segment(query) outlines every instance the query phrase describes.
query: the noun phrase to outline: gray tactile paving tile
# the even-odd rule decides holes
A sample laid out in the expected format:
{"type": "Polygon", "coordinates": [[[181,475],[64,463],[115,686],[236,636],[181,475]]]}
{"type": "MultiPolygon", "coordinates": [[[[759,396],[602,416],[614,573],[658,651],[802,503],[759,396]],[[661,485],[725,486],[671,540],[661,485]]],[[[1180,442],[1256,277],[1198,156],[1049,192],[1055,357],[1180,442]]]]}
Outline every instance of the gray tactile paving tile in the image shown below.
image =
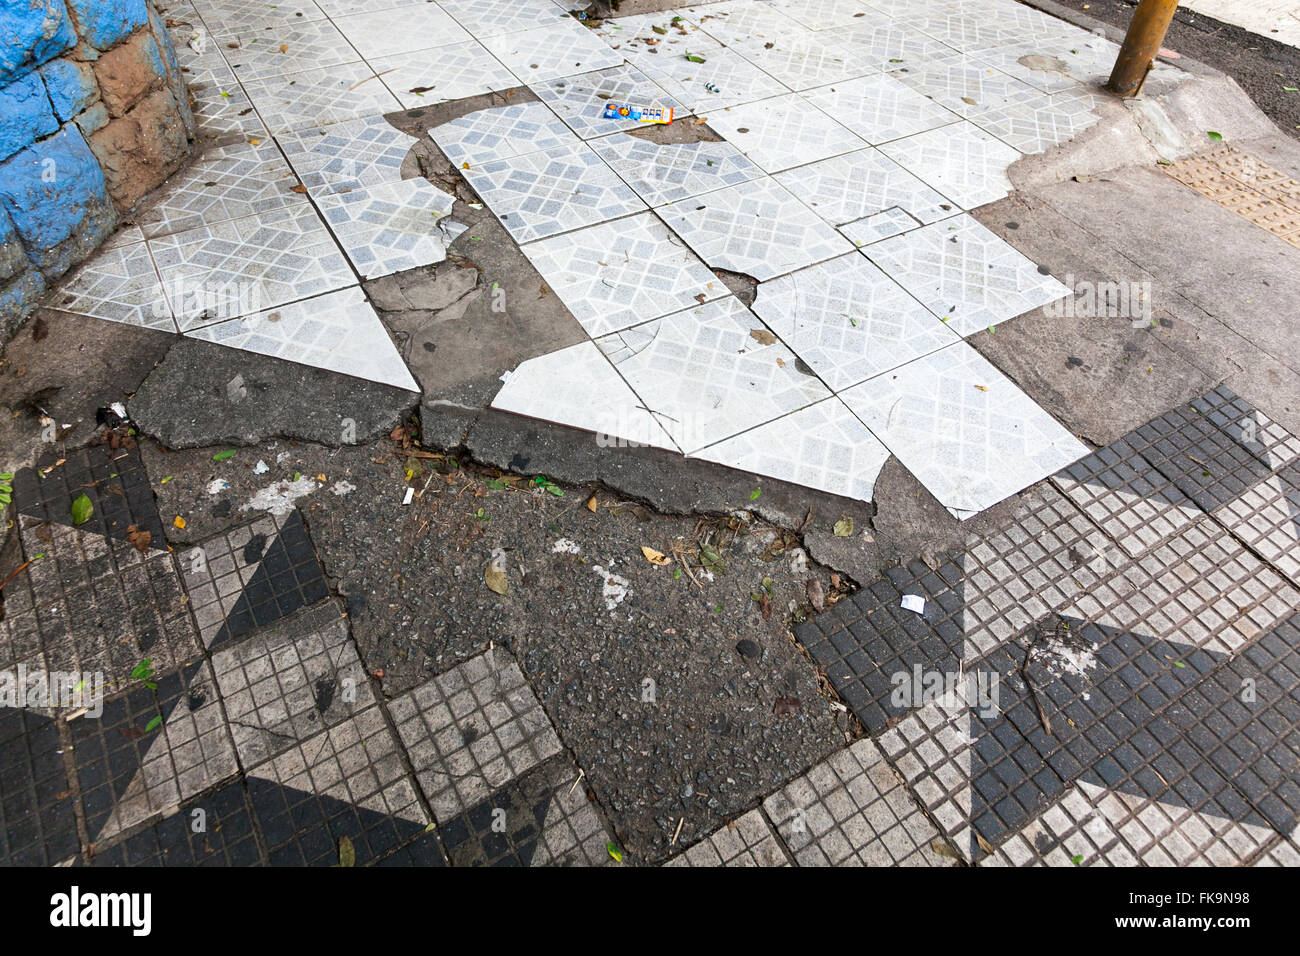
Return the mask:
{"type": "Polygon", "coordinates": [[[1214,512],[1215,519],[1245,544],[1259,554],[1296,584],[1300,586],[1300,463],[1292,463],[1249,488],[1214,512]]]}
{"type": "Polygon", "coordinates": [[[72,805],[73,799],[64,767],[56,718],[28,710],[0,706],[0,858],[6,865],[50,866],[78,853],[79,842],[72,805]]]}
{"type": "Polygon", "coordinates": [[[1300,459],[1300,438],[1289,432],[1227,387],[1222,385],[1189,404],[1192,408],[1204,415],[1212,423],[1240,443],[1272,469],[1277,470],[1300,459]]]}
{"type": "Polygon", "coordinates": [[[96,851],[90,862],[96,866],[141,866],[162,867],[212,866],[227,867],[255,865],[263,860],[242,781],[235,781],[198,800],[156,824],[133,833],[120,843],[96,851]]]}
{"type": "Polygon", "coordinates": [[[978,863],[983,866],[1135,866],[1137,860],[1101,810],[1089,801],[1088,791],[1098,789],[1081,785],[1070,790],[1019,831],[1013,834],[991,855],[983,857],[978,863]]]}
{"type": "Polygon", "coordinates": [[[777,839],[760,810],[754,809],[736,819],[665,864],[671,867],[782,867],[790,865],[777,839]]]}
{"type": "Polygon", "coordinates": [[[491,650],[464,663],[387,704],[423,791],[439,821],[448,820],[479,805],[499,788],[561,750],[560,742],[546,715],[512,657],[503,650],[491,650]]]}
{"type": "Polygon", "coordinates": [[[952,864],[931,847],[940,834],[916,805],[872,740],[859,740],[766,799],[763,806],[799,865],[927,866],[952,864]]]}

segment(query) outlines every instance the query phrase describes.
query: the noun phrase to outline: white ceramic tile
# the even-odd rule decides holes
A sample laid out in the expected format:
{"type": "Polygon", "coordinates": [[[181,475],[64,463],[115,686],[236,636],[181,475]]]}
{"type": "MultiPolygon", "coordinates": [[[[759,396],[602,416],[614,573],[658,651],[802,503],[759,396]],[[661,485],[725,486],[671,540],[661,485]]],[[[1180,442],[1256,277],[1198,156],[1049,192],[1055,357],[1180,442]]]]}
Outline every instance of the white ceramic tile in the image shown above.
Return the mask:
{"type": "Polygon", "coordinates": [[[431,59],[437,58],[436,48],[468,40],[472,37],[446,12],[433,4],[407,6],[385,10],[376,10],[333,18],[333,23],[364,58],[369,59],[419,51],[428,51],[425,55],[431,59]]]}
{"type": "Polygon", "coordinates": [[[236,50],[225,49],[223,54],[237,77],[242,80],[274,76],[354,62],[361,59],[361,55],[344,37],[342,33],[328,20],[316,20],[288,24],[259,32],[256,36],[241,40],[240,48],[236,50]]]}
{"type": "Polygon", "coordinates": [[[660,213],[671,228],[684,239],[711,268],[721,268],[750,275],[762,281],[852,250],[850,243],[774,180],[766,177],[722,189],[661,209],[660,213]]]}
{"type": "Polygon", "coordinates": [[[689,249],[650,212],[524,245],[525,254],[555,293],[593,338],[727,294],[727,287],[691,253],[689,249]]]}
{"type": "Polygon", "coordinates": [[[1119,54],[1119,45],[1103,37],[1088,35],[1076,40],[1062,39],[1047,43],[1032,43],[1021,41],[982,51],[976,55],[977,59],[1044,92],[1076,91],[1086,84],[1098,84],[1109,78],[1119,54]]]}
{"type": "Polygon", "coordinates": [[[759,285],[753,310],[784,343],[836,392],[958,341],[959,337],[860,254],[855,252],[759,285]]]}
{"type": "Polygon", "coordinates": [[[484,45],[508,68],[525,83],[544,82],[558,77],[576,75],[621,65],[624,58],[574,19],[570,18],[556,24],[483,39],[484,45]]]}
{"type": "Polygon", "coordinates": [[[266,31],[290,26],[300,22],[326,20],[326,13],[315,3],[305,0],[274,4],[256,0],[202,0],[200,14],[209,34],[218,38],[238,37],[244,39],[260,36],[266,31]]]}
{"type": "Polygon", "coordinates": [[[783,37],[813,32],[768,3],[755,3],[748,0],[727,0],[721,3],[709,3],[686,7],[676,11],[706,34],[729,46],[739,43],[775,41],[783,37]]]}
{"type": "Polygon", "coordinates": [[[793,483],[828,493],[865,501],[872,501],[874,483],[889,456],[889,452],[838,398],[829,398],[697,452],[692,456],[763,476],[793,483]]]}
{"type": "Polygon", "coordinates": [[[865,250],[866,255],[950,327],[964,337],[1040,307],[1070,294],[1070,290],[975,220],[964,214],[875,244],[865,250]]]}
{"type": "Polygon", "coordinates": [[[953,55],[930,59],[919,69],[895,70],[892,75],[909,88],[934,100],[937,104],[963,117],[974,118],[991,109],[1007,107],[1042,95],[1034,87],[996,69],[985,62],[972,56],[953,55]]]}
{"type": "Polygon", "coordinates": [[[604,116],[605,104],[612,103],[639,106],[657,106],[675,109],[677,119],[683,119],[689,112],[635,67],[624,65],[577,76],[565,77],[534,85],[532,89],[579,137],[588,139],[619,131],[643,128],[647,125],[636,119],[609,119],[604,116]]]}
{"type": "Polygon", "coordinates": [[[772,6],[803,26],[816,31],[835,30],[865,20],[877,23],[881,18],[878,12],[874,11],[861,0],[772,0],[772,6]]]}
{"type": "Polygon", "coordinates": [[[709,125],[766,171],[773,173],[863,148],[866,144],[846,128],[796,94],[787,95],[714,112],[709,118],[709,125]]]}
{"type": "Polygon", "coordinates": [[[848,390],[840,396],[876,436],[951,513],[963,520],[1018,492],[1086,455],[1088,450],[968,344],[961,341],[848,390]]]}
{"type": "Polygon", "coordinates": [[[953,50],[939,41],[920,33],[895,25],[885,25],[865,20],[839,29],[835,35],[861,62],[864,71],[916,70],[931,62],[934,58],[953,54],[953,50]]]}
{"type": "Polygon", "coordinates": [[[594,224],[644,210],[645,206],[591,149],[579,142],[576,146],[564,146],[498,161],[462,171],[468,182],[516,240],[522,243],[594,224]]]}
{"type": "Polygon", "coordinates": [[[443,261],[451,236],[444,230],[442,221],[451,213],[455,199],[421,177],[395,183],[389,183],[320,198],[321,211],[355,269],[365,280],[443,261]]]}
{"type": "Polygon", "coordinates": [[[688,109],[701,116],[717,110],[789,92],[789,88],[751,63],[734,50],[718,49],[698,54],[706,59],[704,63],[693,62],[678,54],[655,55],[633,51],[628,54],[629,60],[688,109]]]}
{"type": "Polygon", "coordinates": [[[524,154],[578,143],[576,136],[544,102],[530,101],[473,112],[431,129],[429,134],[454,166],[461,167],[467,163],[472,168],[494,161],[524,154]]]}
{"type": "Polygon", "coordinates": [[[182,332],[215,320],[255,312],[338,289],[357,281],[341,252],[309,203],[147,240],[182,332]]]}
{"type": "Polygon", "coordinates": [[[682,16],[680,11],[669,11],[606,19],[600,25],[593,28],[593,32],[613,49],[628,55],[638,52],[661,56],[683,56],[688,52],[703,54],[718,50],[722,45],[719,40],[700,28],[690,16],[682,16]]]}
{"type": "Polygon", "coordinates": [[[259,138],[267,134],[259,115],[239,82],[219,51],[211,49],[206,54],[190,58],[182,68],[191,99],[193,113],[201,136],[206,139],[259,138]]]}
{"type": "Polygon", "coordinates": [[[325,126],[349,120],[398,111],[402,106],[365,62],[358,62],[245,81],[244,86],[268,128],[274,134],[325,126]]]}
{"type": "Polygon", "coordinates": [[[512,88],[519,85],[519,79],[475,39],[437,47],[436,56],[424,51],[374,58],[368,61],[380,78],[406,109],[410,109],[512,88]]]}
{"type": "Polygon", "coordinates": [[[1021,157],[1019,151],[971,124],[963,122],[890,142],[879,147],[881,151],[919,179],[964,209],[971,209],[1004,198],[1013,189],[1005,170],[1021,157]]]}
{"type": "Polygon", "coordinates": [[[959,211],[953,203],[913,176],[886,156],[874,149],[865,149],[777,174],[775,178],[825,220],[835,225],[856,221],[898,206],[922,223],[931,222],[954,215],[959,211]]]}
{"type": "Polygon", "coordinates": [[[1094,112],[1098,105],[1098,98],[1084,91],[1043,94],[1009,106],[992,108],[971,119],[974,124],[1022,152],[1029,154],[1039,153],[1068,141],[1097,121],[1099,117],[1094,112]]]}
{"type": "Polygon", "coordinates": [[[358,286],[240,318],[210,325],[184,333],[190,337],[417,392],[418,388],[379,318],[358,286]]]}
{"type": "Polygon", "coordinates": [[[492,402],[493,408],[596,433],[597,440],[603,443],[628,443],[677,450],[670,438],[594,343],[584,342],[526,361],[513,371],[492,402]]]}
{"type": "Polygon", "coordinates": [[[803,93],[807,100],[846,126],[867,142],[878,144],[929,130],[955,122],[959,117],[890,75],[879,74],[820,87],[803,93]]]}
{"type": "Polygon", "coordinates": [[[921,223],[900,207],[891,207],[878,213],[840,226],[839,231],[857,247],[861,248],[920,227],[921,223]]]}
{"type": "MultiPolygon", "coordinates": [[[[347,16],[358,12],[357,0],[315,0],[317,6],[331,18],[347,16]]],[[[365,0],[365,7],[369,10],[383,10],[427,4],[430,0],[365,0]]]]}
{"type": "Polygon", "coordinates": [[[401,180],[401,166],[416,139],[396,129],[380,116],[374,116],[315,129],[304,130],[276,137],[291,165],[312,194],[319,195],[401,180]]]}
{"type": "Polygon", "coordinates": [[[440,0],[441,7],[474,36],[479,39],[513,33],[536,27],[550,25],[567,19],[566,13],[550,0],[440,0]]]}
{"type": "Polygon", "coordinates": [[[823,85],[847,80],[876,70],[875,66],[870,66],[846,44],[838,43],[827,34],[810,33],[806,34],[785,35],[773,40],[752,40],[731,44],[731,47],[752,63],[793,90],[805,90],[823,85]]]}
{"type": "Polygon", "coordinates": [[[157,204],[135,217],[147,237],[186,230],[306,202],[306,197],[292,191],[299,181],[272,141],[257,146],[241,143],[206,151],[197,162],[172,179],[160,193],[157,204]]]}
{"type": "Polygon", "coordinates": [[[103,247],[73,274],[49,300],[51,306],[58,309],[140,327],[175,333],[177,328],[147,246],[138,239],[132,242],[120,240],[103,247]]]}
{"type": "Polygon", "coordinates": [[[687,455],[831,395],[820,381],[797,370],[795,355],[778,343],[770,344],[770,331],[734,297],[727,297],[602,338],[597,343],[615,363],[615,367],[687,455]]]}
{"type": "Polygon", "coordinates": [[[590,145],[601,157],[644,201],[653,206],[682,201],[717,189],[764,177],[763,171],[748,159],[733,145],[723,142],[706,142],[660,145],[635,136],[616,135],[593,140],[590,145]]]}

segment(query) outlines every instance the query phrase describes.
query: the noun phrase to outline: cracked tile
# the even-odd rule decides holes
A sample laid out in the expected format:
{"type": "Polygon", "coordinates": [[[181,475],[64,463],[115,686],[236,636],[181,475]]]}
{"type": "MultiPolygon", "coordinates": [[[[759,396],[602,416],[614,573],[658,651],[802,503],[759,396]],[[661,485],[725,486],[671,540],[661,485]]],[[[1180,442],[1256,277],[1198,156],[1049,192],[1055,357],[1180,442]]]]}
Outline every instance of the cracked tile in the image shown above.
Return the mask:
{"type": "Polygon", "coordinates": [[[723,142],[707,142],[659,145],[634,136],[614,135],[592,141],[590,145],[605,162],[648,204],[653,207],[680,201],[728,186],[764,177],[763,171],[731,144],[723,142]]]}
{"type": "Polygon", "coordinates": [[[571,17],[552,25],[535,27],[505,35],[484,38],[484,46],[525,83],[543,82],[560,77],[581,74],[621,65],[624,58],[571,17]]]}
{"type": "Polygon", "coordinates": [[[401,166],[416,139],[396,129],[379,115],[281,135],[277,139],[290,163],[312,195],[321,195],[401,180],[401,166]]]}
{"type": "Polygon", "coordinates": [[[646,124],[634,119],[608,119],[604,117],[604,105],[611,102],[636,106],[659,106],[675,109],[675,118],[683,118],[689,112],[640,71],[628,64],[577,76],[559,78],[534,85],[532,89],[580,138],[589,139],[613,132],[644,128],[646,124]]]}
{"type": "Polygon", "coordinates": [[[840,225],[871,217],[895,208],[901,209],[915,220],[908,228],[956,215],[959,211],[954,204],[875,149],[867,148],[777,174],[774,178],[830,224],[840,225]]]}
{"type": "Polygon", "coordinates": [[[710,125],[767,172],[772,173],[861,149],[867,145],[842,125],[794,93],[713,113],[709,118],[710,125]]]}
{"type": "Polygon", "coordinates": [[[577,140],[572,131],[543,102],[526,102],[473,112],[431,129],[428,133],[453,165],[463,168],[466,163],[472,169],[494,161],[548,149],[576,144],[577,140]]]}
{"type": "Polygon", "coordinates": [[[244,81],[244,86],[269,130],[274,134],[293,132],[396,111],[402,107],[367,63],[358,62],[244,81]]]}
{"type": "Polygon", "coordinates": [[[116,244],[111,243],[102,248],[66,281],[51,302],[54,308],[139,327],[174,333],[177,327],[148,247],[143,241],[116,244]]]}
{"type": "Polygon", "coordinates": [[[324,197],[320,201],[321,212],[357,272],[367,280],[446,260],[447,244],[455,237],[446,230],[444,220],[451,214],[455,199],[420,177],[324,197]]]}
{"type": "Polygon", "coordinates": [[[870,144],[878,144],[923,132],[956,122],[959,117],[890,75],[881,74],[851,80],[809,90],[803,94],[805,99],[842,123],[870,144]]]}
{"type": "Polygon", "coordinates": [[[882,152],[929,186],[968,210],[1004,198],[1013,189],[1005,170],[1020,158],[1020,152],[972,124],[960,123],[887,143],[879,147],[882,152]]]}

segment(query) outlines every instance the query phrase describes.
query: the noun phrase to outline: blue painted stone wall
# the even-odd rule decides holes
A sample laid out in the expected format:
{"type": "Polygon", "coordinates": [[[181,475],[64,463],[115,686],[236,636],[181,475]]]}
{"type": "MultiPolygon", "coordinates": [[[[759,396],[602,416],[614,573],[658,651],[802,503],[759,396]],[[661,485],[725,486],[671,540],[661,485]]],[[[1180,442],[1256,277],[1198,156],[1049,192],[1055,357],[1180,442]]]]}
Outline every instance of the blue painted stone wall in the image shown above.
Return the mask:
{"type": "Polygon", "coordinates": [[[147,0],[0,0],[0,342],[10,337],[59,277],[89,256],[117,227],[119,218],[188,161],[195,133],[180,67],[162,18],[147,0]]]}

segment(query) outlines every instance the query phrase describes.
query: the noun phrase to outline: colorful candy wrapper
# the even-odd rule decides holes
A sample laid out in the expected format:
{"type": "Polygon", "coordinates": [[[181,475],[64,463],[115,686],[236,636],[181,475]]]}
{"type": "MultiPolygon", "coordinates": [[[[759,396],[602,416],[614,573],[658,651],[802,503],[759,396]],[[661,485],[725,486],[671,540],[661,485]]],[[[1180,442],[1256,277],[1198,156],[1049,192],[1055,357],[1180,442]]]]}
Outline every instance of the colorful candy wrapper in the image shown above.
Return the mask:
{"type": "Polygon", "coordinates": [[[667,125],[673,122],[674,108],[652,107],[641,107],[624,104],[608,103],[605,108],[604,118],[611,119],[630,119],[641,122],[667,125]]]}

